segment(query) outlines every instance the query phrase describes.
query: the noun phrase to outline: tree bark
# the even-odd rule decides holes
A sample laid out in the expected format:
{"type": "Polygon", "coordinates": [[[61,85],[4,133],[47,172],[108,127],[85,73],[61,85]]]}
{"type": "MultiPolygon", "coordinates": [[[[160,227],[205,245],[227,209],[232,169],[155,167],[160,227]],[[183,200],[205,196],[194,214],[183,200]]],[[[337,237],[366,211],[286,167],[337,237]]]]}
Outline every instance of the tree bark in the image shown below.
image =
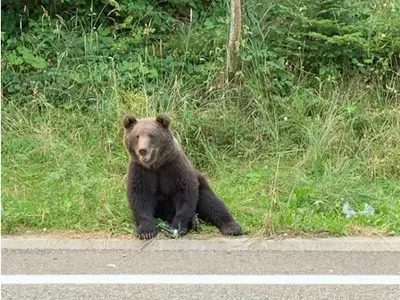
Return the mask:
{"type": "Polygon", "coordinates": [[[229,42],[227,54],[227,66],[228,80],[231,81],[235,74],[237,70],[239,50],[239,45],[241,37],[242,21],[241,0],[231,0],[231,20],[230,29],[229,42]]]}

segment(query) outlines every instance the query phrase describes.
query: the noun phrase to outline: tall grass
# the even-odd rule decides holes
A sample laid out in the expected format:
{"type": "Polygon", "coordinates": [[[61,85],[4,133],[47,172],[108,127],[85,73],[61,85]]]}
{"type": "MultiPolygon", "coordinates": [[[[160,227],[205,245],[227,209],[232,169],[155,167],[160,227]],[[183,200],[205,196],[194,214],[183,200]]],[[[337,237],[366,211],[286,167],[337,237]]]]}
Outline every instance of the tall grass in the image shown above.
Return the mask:
{"type": "MultiPolygon", "coordinates": [[[[22,232],[28,229],[42,229],[105,230],[116,233],[131,232],[131,218],[125,195],[125,178],[128,158],[122,144],[121,117],[126,110],[140,117],[157,113],[158,98],[169,103],[166,112],[174,117],[173,128],[188,154],[198,168],[207,175],[216,191],[225,201],[248,233],[276,234],[284,232],[341,234],[352,233],[358,226],[386,234],[399,232],[400,194],[399,175],[400,107],[390,107],[377,110],[366,102],[356,101],[354,85],[348,87],[336,87],[327,99],[317,92],[303,89],[294,92],[288,100],[286,114],[272,118],[273,113],[257,110],[241,110],[234,99],[226,98],[200,109],[195,109],[191,103],[192,94],[175,93],[165,89],[166,98],[137,95],[112,93],[107,106],[91,108],[85,111],[48,108],[42,110],[32,107],[18,107],[10,103],[3,107],[3,166],[2,170],[3,232],[8,233],[22,232]],[[362,209],[365,201],[376,209],[374,217],[362,217],[346,220],[342,212],[343,204],[348,201],[357,209],[362,209]],[[322,107],[309,117],[305,99],[322,107]]],[[[366,96],[374,97],[363,89],[358,90],[366,96]]]]}

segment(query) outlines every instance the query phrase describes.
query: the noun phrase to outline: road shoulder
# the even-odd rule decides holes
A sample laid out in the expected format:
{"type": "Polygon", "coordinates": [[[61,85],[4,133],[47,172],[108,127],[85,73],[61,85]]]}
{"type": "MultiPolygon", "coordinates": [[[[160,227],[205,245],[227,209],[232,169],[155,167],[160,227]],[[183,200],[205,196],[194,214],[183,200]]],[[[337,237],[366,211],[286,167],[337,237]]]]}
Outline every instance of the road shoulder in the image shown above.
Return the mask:
{"type": "Polygon", "coordinates": [[[189,239],[154,239],[147,241],[132,239],[109,238],[83,239],[55,238],[39,236],[20,236],[12,237],[8,236],[1,239],[1,245],[2,249],[72,249],[80,250],[89,249],[119,249],[165,251],[182,250],[187,251],[191,250],[202,251],[226,251],[230,250],[243,251],[260,251],[264,250],[277,251],[338,251],[342,252],[351,251],[360,251],[364,252],[368,251],[379,252],[400,252],[400,237],[341,237],[308,239],[302,238],[294,238],[278,240],[245,237],[233,238],[189,239]]]}

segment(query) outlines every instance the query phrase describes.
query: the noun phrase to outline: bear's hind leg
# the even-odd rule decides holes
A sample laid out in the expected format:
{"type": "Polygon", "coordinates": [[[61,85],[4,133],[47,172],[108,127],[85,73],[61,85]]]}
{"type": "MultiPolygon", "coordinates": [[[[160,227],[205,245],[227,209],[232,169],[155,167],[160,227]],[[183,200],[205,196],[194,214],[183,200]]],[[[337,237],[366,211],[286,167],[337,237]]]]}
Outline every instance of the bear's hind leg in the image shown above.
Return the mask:
{"type": "Polygon", "coordinates": [[[242,235],[243,233],[242,227],[238,224],[230,213],[227,207],[223,201],[217,197],[215,193],[212,190],[205,178],[199,174],[198,176],[199,182],[199,200],[197,208],[197,211],[199,215],[199,218],[211,223],[218,228],[223,235],[231,235],[233,236],[242,235]]]}

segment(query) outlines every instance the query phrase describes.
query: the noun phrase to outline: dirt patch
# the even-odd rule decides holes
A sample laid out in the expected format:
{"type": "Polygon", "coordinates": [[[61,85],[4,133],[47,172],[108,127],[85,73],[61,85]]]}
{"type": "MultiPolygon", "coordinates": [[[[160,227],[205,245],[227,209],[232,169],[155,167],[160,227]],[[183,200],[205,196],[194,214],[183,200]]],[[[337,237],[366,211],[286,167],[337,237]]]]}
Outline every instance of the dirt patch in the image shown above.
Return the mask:
{"type": "Polygon", "coordinates": [[[135,235],[127,234],[113,234],[108,232],[102,231],[82,232],[78,232],[71,230],[30,230],[22,233],[5,235],[2,235],[2,238],[12,237],[15,238],[38,237],[42,237],[58,239],[103,239],[108,238],[129,239],[136,239],[135,235]]]}
{"type": "MultiPolygon", "coordinates": [[[[396,236],[396,235],[384,230],[380,230],[370,227],[364,227],[355,225],[351,225],[347,231],[347,235],[334,235],[331,233],[323,231],[309,232],[305,232],[298,230],[283,231],[266,234],[267,233],[260,233],[241,236],[244,237],[278,240],[297,238],[313,239],[337,237],[341,236],[356,237],[383,237],[396,236]]],[[[15,234],[2,234],[2,238],[29,238],[36,237],[52,239],[78,239],[82,240],[97,239],[109,239],[132,240],[138,240],[135,234],[129,234],[113,233],[102,231],[79,232],[71,230],[29,230],[27,231],[15,234]]],[[[206,240],[220,238],[228,238],[230,237],[222,236],[219,232],[201,231],[199,232],[192,232],[183,237],[178,238],[185,240],[206,240]]],[[[157,235],[156,239],[167,240],[172,238],[161,232],[157,235]]]]}
{"type": "MultiPolygon", "coordinates": [[[[2,238],[28,238],[30,237],[54,239],[78,239],[82,240],[97,239],[110,239],[112,238],[124,240],[139,240],[134,234],[124,234],[112,233],[104,231],[80,232],[69,230],[45,230],[47,231],[39,230],[30,230],[25,232],[17,234],[11,234],[3,235],[2,233],[2,238]]],[[[210,233],[193,232],[179,239],[192,240],[202,240],[216,238],[221,237],[221,234],[216,232],[214,233],[210,233]]],[[[172,239],[163,233],[159,233],[155,239],[172,239]]]]}
{"type": "Polygon", "coordinates": [[[348,231],[347,230],[348,236],[356,236],[371,237],[382,236],[380,237],[394,236],[394,235],[387,231],[382,229],[373,228],[373,227],[364,226],[352,225],[354,224],[350,225],[348,231]]]}

